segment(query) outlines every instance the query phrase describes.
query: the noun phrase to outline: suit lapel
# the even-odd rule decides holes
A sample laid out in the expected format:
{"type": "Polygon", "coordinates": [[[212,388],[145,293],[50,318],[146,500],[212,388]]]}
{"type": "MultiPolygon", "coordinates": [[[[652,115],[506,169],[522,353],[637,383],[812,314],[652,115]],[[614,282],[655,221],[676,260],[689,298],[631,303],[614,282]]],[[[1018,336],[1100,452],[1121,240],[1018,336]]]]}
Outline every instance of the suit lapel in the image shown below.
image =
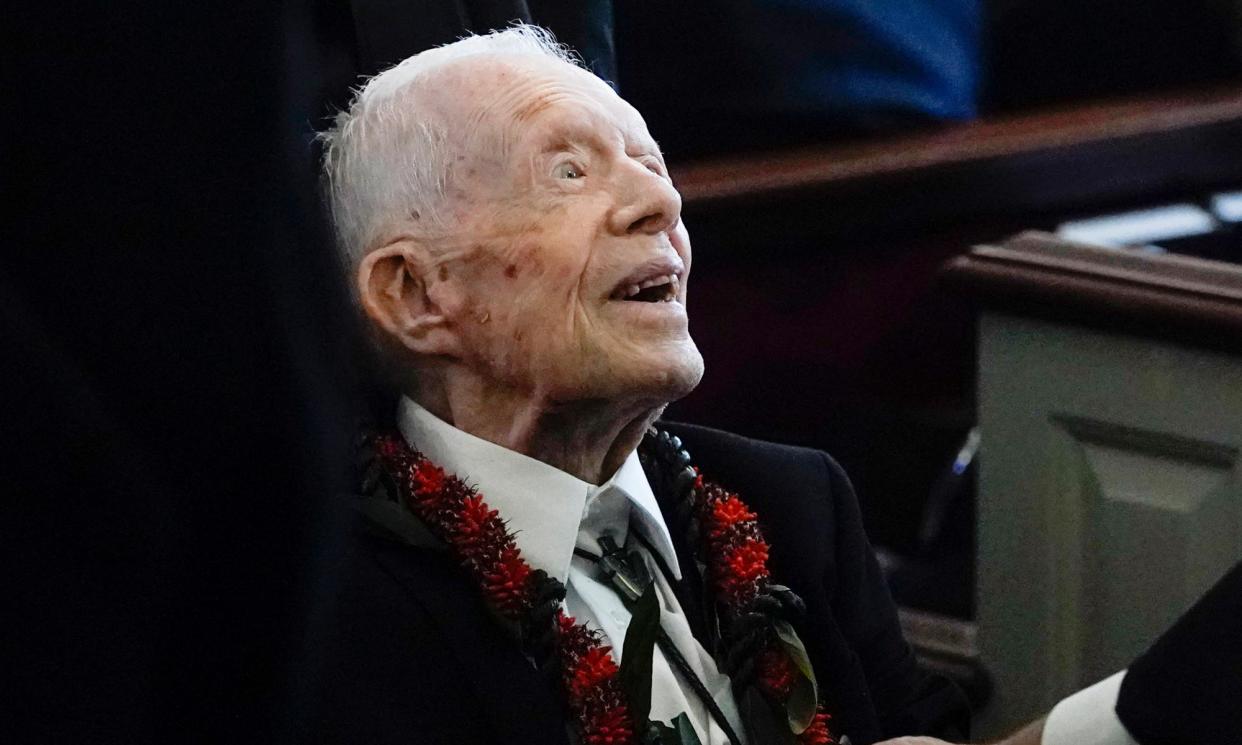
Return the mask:
{"type": "Polygon", "coordinates": [[[808,607],[807,617],[797,630],[807,649],[826,708],[835,716],[837,732],[848,734],[855,742],[870,742],[881,738],[881,731],[865,674],[861,662],[844,637],[828,603],[809,592],[803,595],[808,607]]]}
{"type": "MultiPolygon", "coordinates": [[[[786,472],[765,473],[756,466],[751,454],[727,441],[708,442],[691,428],[671,423],[659,423],[662,427],[686,441],[688,451],[707,476],[735,490],[759,516],[767,539],[776,547],[770,566],[775,582],[789,586],[805,601],[807,610],[804,620],[794,625],[808,652],[822,696],[839,732],[847,734],[856,742],[871,742],[880,738],[881,731],[864,668],[842,631],[826,594],[823,579],[811,572],[817,562],[804,560],[825,549],[796,539],[802,531],[790,529],[791,516],[805,517],[805,510],[793,511],[784,506],[789,493],[802,494],[823,478],[811,470],[803,471],[800,463],[784,463],[786,472]]],[[[685,544],[683,528],[672,530],[680,561],[685,544]]],[[[676,514],[673,504],[662,500],[661,505],[667,520],[676,514]]],[[[665,489],[656,492],[661,499],[666,499],[665,489]]],[[[702,587],[697,578],[692,584],[702,587]]]]}
{"type": "MultiPolygon", "coordinates": [[[[641,461],[671,536],[682,578],[676,581],[667,571],[665,578],[677,599],[695,638],[710,652],[714,653],[714,639],[708,630],[708,616],[704,580],[692,546],[687,539],[685,522],[677,518],[676,499],[669,482],[669,475],[665,473],[657,458],[644,454],[641,461]]],[[[658,558],[658,553],[653,550],[652,554],[658,558]]]]}
{"type": "Polygon", "coordinates": [[[394,544],[377,554],[377,559],[391,577],[405,588],[433,619],[473,684],[482,708],[480,715],[487,717],[498,739],[508,743],[529,743],[569,745],[566,722],[555,688],[520,652],[517,642],[507,636],[476,594],[468,591],[468,580],[443,556],[394,544]],[[450,566],[436,571],[426,571],[429,562],[439,562],[450,566]]]}

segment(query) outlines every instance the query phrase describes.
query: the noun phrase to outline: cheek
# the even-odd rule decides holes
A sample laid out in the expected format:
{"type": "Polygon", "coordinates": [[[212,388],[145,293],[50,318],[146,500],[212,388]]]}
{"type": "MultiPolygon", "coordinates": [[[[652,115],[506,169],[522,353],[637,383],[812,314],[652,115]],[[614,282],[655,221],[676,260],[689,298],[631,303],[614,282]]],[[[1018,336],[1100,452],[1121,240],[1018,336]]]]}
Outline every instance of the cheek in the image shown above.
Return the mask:
{"type": "Polygon", "coordinates": [[[577,298],[586,258],[569,251],[558,252],[556,236],[550,236],[541,231],[536,231],[517,243],[501,257],[496,269],[504,285],[502,298],[506,301],[510,299],[529,310],[558,305],[563,301],[577,298]]]}
{"type": "Polygon", "coordinates": [[[683,221],[679,220],[675,228],[669,232],[670,243],[675,251],[682,259],[685,263],[688,271],[691,263],[691,248],[688,232],[683,221]]]}
{"type": "Polygon", "coordinates": [[[540,251],[540,236],[535,235],[518,242],[508,249],[498,254],[495,266],[508,292],[517,291],[529,283],[536,282],[545,274],[545,264],[540,251]]]}
{"type": "Polygon", "coordinates": [[[496,367],[514,370],[552,365],[566,355],[568,349],[581,345],[583,338],[591,336],[592,316],[587,311],[583,287],[591,262],[582,240],[562,230],[538,228],[523,231],[520,237],[490,242],[481,253],[482,260],[473,273],[472,306],[464,317],[466,323],[475,322],[475,340],[496,367]],[[489,323],[479,324],[478,317],[488,317],[489,323]]]}
{"type": "Polygon", "coordinates": [[[482,332],[495,343],[502,346],[516,342],[538,340],[547,327],[552,304],[548,299],[551,292],[550,280],[556,273],[548,267],[537,235],[497,246],[487,253],[488,258],[475,272],[469,317],[486,317],[491,325],[482,332]]]}

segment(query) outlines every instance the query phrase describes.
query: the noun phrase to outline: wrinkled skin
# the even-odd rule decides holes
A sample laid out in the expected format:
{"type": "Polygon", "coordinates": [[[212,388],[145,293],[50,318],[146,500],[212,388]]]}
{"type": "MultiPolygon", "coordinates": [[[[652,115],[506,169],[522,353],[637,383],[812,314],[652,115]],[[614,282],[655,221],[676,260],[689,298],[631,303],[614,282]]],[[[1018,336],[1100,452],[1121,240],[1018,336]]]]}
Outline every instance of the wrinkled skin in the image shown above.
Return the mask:
{"type": "MultiPolygon", "coordinates": [[[[1046,720],[1042,718],[1031,723],[1000,741],[994,741],[991,745],[1042,745],[1044,727],[1046,720]]],[[[901,737],[880,742],[875,745],[954,745],[942,740],[930,737],[901,737]]],[[[1074,743],[1066,743],[1056,742],[1047,745],[1077,745],[1074,743]]]]}
{"type": "Polygon", "coordinates": [[[597,483],[610,477],[665,405],[691,391],[702,375],[703,361],[689,334],[684,303],[692,250],[680,216],[681,201],[667,176],[663,160],[640,115],[591,73],[551,59],[480,57],[455,62],[409,95],[448,124],[456,163],[447,186],[455,227],[448,235],[429,237],[414,224],[396,227],[387,241],[364,258],[357,272],[365,312],[395,346],[407,353],[408,392],[437,415],[458,427],[597,483]],[[672,302],[639,302],[616,297],[632,278],[676,274],[672,302]]]}

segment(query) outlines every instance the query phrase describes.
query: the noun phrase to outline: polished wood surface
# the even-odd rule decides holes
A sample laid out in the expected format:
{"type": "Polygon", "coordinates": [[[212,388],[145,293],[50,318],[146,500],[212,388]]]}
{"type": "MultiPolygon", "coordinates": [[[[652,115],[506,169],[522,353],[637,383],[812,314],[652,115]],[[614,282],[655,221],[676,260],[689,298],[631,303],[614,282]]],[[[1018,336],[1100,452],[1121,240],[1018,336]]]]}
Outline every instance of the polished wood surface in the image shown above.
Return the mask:
{"type": "Polygon", "coordinates": [[[847,182],[1027,155],[1048,154],[1088,145],[1133,138],[1140,141],[1172,135],[1242,133],[1242,90],[1227,90],[1132,101],[1110,103],[977,122],[902,138],[845,145],[833,145],[677,165],[671,171],[687,205],[694,206],[717,201],[809,190],[847,182]]]}
{"type": "Polygon", "coordinates": [[[999,245],[983,245],[952,261],[945,270],[945,280],[986,307],[1099,328],[1112,329],[1189,344],[1219,348],[1242,349],[1242,266],[1190,257],[1103,248],[1066,242],[1045,233],[1025,233],[999,245]]]}

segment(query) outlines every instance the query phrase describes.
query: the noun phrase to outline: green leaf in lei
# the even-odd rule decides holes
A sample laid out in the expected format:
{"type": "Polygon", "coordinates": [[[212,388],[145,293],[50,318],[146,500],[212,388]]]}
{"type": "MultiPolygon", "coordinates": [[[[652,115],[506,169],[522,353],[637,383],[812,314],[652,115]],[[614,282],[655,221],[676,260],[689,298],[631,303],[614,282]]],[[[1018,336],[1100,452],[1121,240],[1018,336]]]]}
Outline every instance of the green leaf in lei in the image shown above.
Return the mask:
{"type": "Polygon", "coordinates": [[[810,725],[817,711],[818,697],[817,686],[813,669],[804,645],[791,625],[784,620],[778,620],[773,624],[778,642],[794,663],[800,673],[800,678],[791,691],[786,702],[789,724],[792,731],[800,734],[810,725]]]}
{"type": "Polygon", "coordinates": [[[651,697],[653,653],[660,626],[660,608],[654,584],[650,582],[639,598],[630,607],[631,619],[625,634],[618,680],[633,716],[640,722],[649,719],[651,697]]]}

